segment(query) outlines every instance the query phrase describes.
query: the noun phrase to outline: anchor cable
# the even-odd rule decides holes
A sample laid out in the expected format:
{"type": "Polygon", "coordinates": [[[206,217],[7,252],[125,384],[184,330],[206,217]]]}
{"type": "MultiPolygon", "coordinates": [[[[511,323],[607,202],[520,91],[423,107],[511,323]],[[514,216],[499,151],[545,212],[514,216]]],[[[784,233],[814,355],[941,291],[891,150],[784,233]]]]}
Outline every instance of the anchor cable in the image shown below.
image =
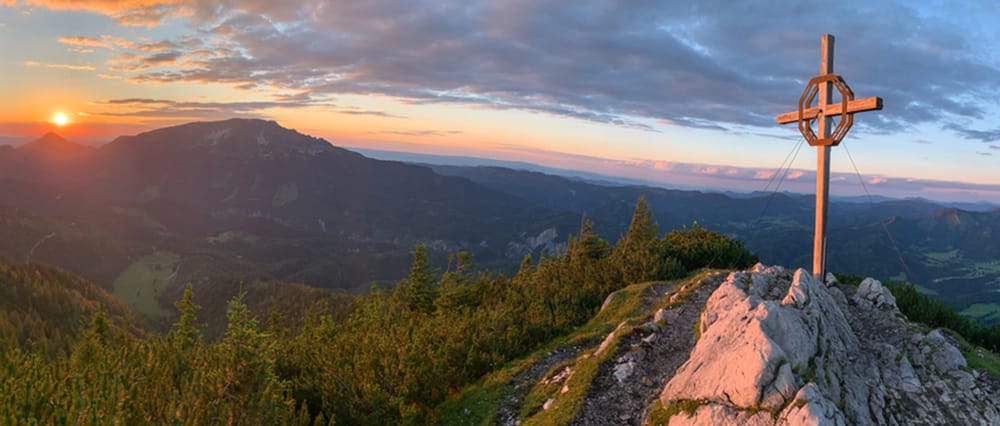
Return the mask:
{"type": "Polygon", "coordinates": [[[761,192],[767,192],[771,185],[774,181],[776,177],[780,174],[785,167],[785,163],[789,161],[793,154],[796,153],[796,149],[801,145],[802,141],[803,140],[799,140],[797,144],[792,147],[792,149],[786,156],[775,172],[775,173],[770,176],[769,180],[764,188],[761,192]]]}
{"type": "MultiPolygon", "coordinates": [[[[767,184],[761,192],[766,192],[776,178],[780,173],[781,176],[773,192],[769,195],[767,200],[763,209],[756,219],[752,222],[754,225],[760,222],[780,188],[783,181],[788,174],[803,144],[804,140],[799,140],[797,144],[791,149],[777,169],[771,176],[767,184]]],[[[710,266],[716,261],[720,253],[717,253],[709,263],[710,266]]],[[[729,269],[735,265],[730,264],[729,269]]]]}
{"type": "MultiPolygon", "coordinates": [[[[880,224],[893,248],[901,264],[906,272],[908,279],[912,278],[913,274],[905,261],[903,256],[896,242],[884,221],[880,219],[876,220],[880,224]]],[[[841,145],[846,153],[866,194],[870,206],[874,211],[874,201],[861,174],[846,145],[842,143],[841,145]]]]}
{"type": "Polygon", "coordinates": [[[781,164],[775,174],[771,176],[771,179],[765,187],[764,192],[770,186],[775,177],[781,174],[781,178],[779,179],[775,188],[768,198],[762,211],[758,216],[757,222],[759,222],[768,210],[774,198],[780,189],[781,185],[789,173],[794,162],[803,145],[804,140],[799,140],[799,141],[788,154],[785,159],[787,161],[790,156],[791,158],[786,167],[784,160],[781,164]],[[785,172],[781,172],[783,168],[785,172]]]}

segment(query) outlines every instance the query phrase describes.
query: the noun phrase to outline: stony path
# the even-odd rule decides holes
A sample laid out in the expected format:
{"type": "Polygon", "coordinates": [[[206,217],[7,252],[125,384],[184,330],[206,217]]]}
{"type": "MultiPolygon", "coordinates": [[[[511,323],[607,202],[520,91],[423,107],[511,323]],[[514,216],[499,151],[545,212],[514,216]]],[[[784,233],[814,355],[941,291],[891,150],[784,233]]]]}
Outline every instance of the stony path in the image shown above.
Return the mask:
{"type": "MultiPolygon", "coordinates": [[[[517,374],[511,382],[512,392],[506,395],[502,404],[498,409],[495,424],[505,426],[513,426],[517,424],[518,416],[526,395],[543,377],[552,367],[567,360],[579,357],[583,350],[593,350],[592,345],[584,345],[561,348],[552,352],[543,360],[534,364],[517,374]]],[[[650,287],[643,301],[643,309],[649,310],[661,300],[665,291],[672,290],[676,285],[664,285],[650,287]]]]}
{"type": "Polygon", "coordinates": [[[564,361],[578,356],[583,347],[569,347],[556,350],[549,354],[543,361],[536,363],[517,374],[511,382],[514,391],[506,395],[502,404],[498,409],[495,424],[506,426],[515,426],[517,422],[520,408],[523,404],[523,399],[536,383],[540,381],[543,375],[549,371],[552,367],[564,361]]]}
{"type": "MultiPolygon", "coordinates": [[[[694,326],[707,299],[722,281],[721,277],[710,277],[692,292],[689,299],[667,310],[664,315],[667,319],[663,325],[654,329],[641,327],[621,338],[615,358],[601,366],[591,388],[581,414],[574,424],[583,425],[639,425],[669,379],[688,358],[695,343],[694,326]],[[629,368],[619,366],[631,362],[631,373],[620,381],[615,375],[616,367],[620,376],[629,368]],[[650,335],[655,335],[655,340],[650,341],[650,335]]],[[[655,305],[660,299],[655,297],[650,305],[655,305]]]]}

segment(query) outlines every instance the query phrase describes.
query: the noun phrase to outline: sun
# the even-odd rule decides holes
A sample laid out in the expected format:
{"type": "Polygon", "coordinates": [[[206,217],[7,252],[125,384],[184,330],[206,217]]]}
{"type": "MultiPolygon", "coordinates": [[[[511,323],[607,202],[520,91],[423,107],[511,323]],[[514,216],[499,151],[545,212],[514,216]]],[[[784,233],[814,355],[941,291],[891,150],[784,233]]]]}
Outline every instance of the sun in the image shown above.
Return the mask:
{"type": "Polygon", "coordinates": [[[52,122],[58,126],[62,127],[69,123],[69,118],[65,113],[59,112],[54,114],[52,118],[52,122]]]}

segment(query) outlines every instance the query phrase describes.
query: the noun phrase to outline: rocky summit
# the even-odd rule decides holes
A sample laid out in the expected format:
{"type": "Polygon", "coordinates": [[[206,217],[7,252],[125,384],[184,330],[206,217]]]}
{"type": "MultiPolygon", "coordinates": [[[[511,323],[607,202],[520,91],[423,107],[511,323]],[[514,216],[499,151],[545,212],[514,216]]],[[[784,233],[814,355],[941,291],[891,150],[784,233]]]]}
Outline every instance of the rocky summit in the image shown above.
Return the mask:
{"type": "Polygon", "coordinates": [[[1000,425],[1000,394],[995,379],[970,368],[951,337],[939,330],[929,330],[908,322],[898,309],[892,295],[879,281],[868,278],[857,287],[839,286],[830,274],[822,283],[806,271],[759,265],[748,271],[731,273],[708,297],[696,328],[697,340],[689,356],[663,387],[658,399],[669,414],[669,425],[904,425],[927,424],[1000,425]]]}

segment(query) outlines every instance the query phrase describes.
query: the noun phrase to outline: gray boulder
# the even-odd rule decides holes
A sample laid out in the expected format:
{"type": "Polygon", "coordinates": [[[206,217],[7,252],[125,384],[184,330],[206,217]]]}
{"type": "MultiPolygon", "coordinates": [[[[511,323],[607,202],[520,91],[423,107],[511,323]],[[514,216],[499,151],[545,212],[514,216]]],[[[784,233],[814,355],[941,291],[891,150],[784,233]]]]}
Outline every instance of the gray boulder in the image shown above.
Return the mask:
{"type": "Polygon", "coordinates": [[[859,305],[865,307],[872,307],[896,310],[897,309],[895,297],[891,293],[880,281],[870,278],[865,278],[860,284],[852,300],[859,305]]]}

